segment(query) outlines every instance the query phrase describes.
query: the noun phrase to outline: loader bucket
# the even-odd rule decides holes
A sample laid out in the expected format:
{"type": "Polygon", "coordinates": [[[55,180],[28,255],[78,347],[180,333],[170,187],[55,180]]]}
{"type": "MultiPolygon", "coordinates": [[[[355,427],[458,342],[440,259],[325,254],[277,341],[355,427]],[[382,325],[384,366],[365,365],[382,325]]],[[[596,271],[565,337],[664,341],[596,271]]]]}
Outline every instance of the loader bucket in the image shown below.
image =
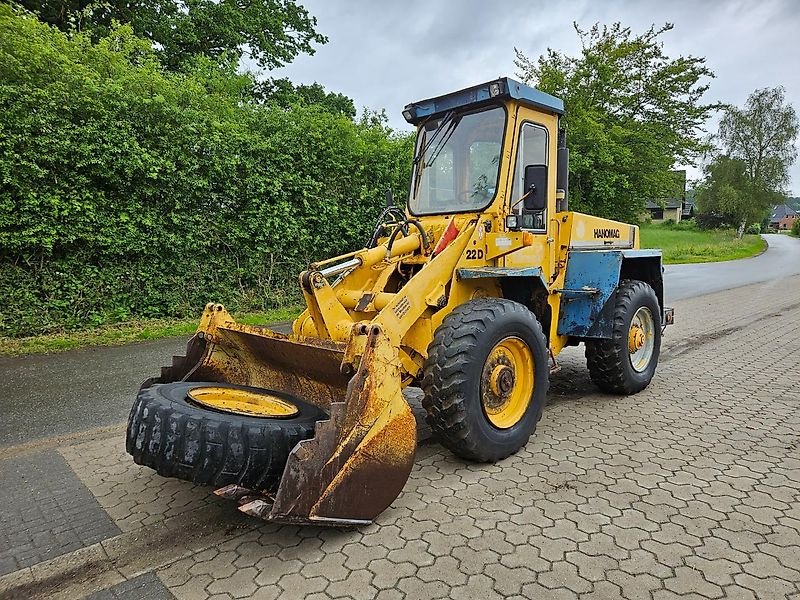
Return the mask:
{"type": "Polygon", "coordinates": [[[344,400],[349,378],[341,373],[341,364],[344,354],[345,344],[311,338],[294,339],[267,329],[235,324],[227,324],[216,328],[205,361],[191,379],[206,381],[219,381],[280,391],[298,397],[327,411],[331,403],[344,400]]]}
{"type": "MultiPolygon", "coordinates": [[[[416,420],[402,393],[398,351],[378,325],[364,325],[360,334],[354,334],[351,344],[365,343],[356,373],[349,382],[345,401],[330,404],[330,420],[318,422],[314,438],[299,443],[290,455],[268,518],[278,521],[349,525],[368,523],[389,506],[402,490],[413,466],[416,443],[416,420]]],[[[355,367],[345,359],[343,366],[345,371],[355,367]]],[[[249,512],[245,504],[242,509],[249,512]]]]}
{"type": "Polygon", "coordinates": [[[290,454],[277,490],[248,490],[235,485],[217,490],[216,494],[240,501],[240,511],[272,521],[332,525],[355,525],[368,523],[389,506],[403,488],[412,468],[416,445],[416,421],[402,393],[398,350],[378,325],[357,324],[348,345],[314,338],[289,337],[263,328],[237,324],[220,306],[216,321],[206,325],[202,336],[191,341],[187,358],[164,370],[160,381],[176,380],[217,381],[262,388],[287,393],[328,411],[329,419],[317,422],[314,437],[299,443],[290,454]]]}

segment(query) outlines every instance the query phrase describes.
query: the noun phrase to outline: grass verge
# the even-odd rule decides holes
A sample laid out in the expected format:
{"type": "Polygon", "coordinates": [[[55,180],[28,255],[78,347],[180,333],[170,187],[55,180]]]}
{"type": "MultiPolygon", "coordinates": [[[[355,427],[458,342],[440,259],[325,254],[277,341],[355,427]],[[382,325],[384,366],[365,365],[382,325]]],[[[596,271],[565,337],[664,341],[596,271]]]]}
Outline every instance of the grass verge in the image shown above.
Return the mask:
{"type": "Polygon", "coordinates": [[[766,247],[766,242],[758,235],[745,235],[740,239],[736,239],[736,231],[732,229],[702,230],[696,228],[693,223],[685,224],[646,224],[641,227],[641,247],[646,248],[662,248],[664,264],[696,263],[725,261],[751,257],[761,253],[766,247]]]}
{"type": "MultiPolygon", "coordinates": [[[[180,336],[189,336],[195,332],[199,319],[199,313],[196,319],[142,319],[84,330],[23,338],[14,338],[0,337],[0,356],[17,356],[59,352],[83,347],[98,346],[117,346],[135,342],[180,336]]],[[[298,306],[262,312],[234,315],[239,322],[254,325],[264,324],[295,319],[302,309],[298,306]]]]}

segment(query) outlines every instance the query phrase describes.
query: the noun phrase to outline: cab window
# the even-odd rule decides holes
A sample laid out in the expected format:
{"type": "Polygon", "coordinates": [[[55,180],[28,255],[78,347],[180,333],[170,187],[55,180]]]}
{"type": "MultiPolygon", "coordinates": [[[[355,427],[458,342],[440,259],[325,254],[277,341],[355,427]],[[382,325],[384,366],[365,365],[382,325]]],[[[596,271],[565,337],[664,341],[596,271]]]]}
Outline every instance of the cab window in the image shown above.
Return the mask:
{"type": "Polygon", "coordinates": [[[440,214],[479,211],[488,206],[496,195],[506,116],[503,106],[491,106],[480,110],[466,113],[453,111],[439,118],[427,122],[420,126],[418,133],[409,206],[410,212],[415,215],[440,214]]]}
{"type": "MultiPolygon", "coordinates": [[[[526,166],[535,165],[548,165],[548,131],[543,126],[531,123],[524,123],[521,128],[512,190],[512,205],[520,199],[524,192],[524,175],[526,166]]],[[[521,222],[523,229],[542,231],[546,229],[546,210],[530,211],[523,208],[524,202],[520,202],[513,210],[522,216],[521,222]]]]}

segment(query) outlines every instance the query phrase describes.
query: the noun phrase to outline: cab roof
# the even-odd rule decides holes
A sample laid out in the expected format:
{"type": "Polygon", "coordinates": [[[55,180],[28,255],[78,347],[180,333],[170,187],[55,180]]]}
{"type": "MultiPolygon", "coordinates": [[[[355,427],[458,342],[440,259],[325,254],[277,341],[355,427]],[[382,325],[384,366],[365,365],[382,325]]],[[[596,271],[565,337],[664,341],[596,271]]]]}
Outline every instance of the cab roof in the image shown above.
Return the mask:
{"type": "Polygon", "coordinates": [[[407,122],[416,125],[430,117],[441,114],[453,109],[483,105],[497,100],[514,99],[525,105],[559,115],[564,114],[564,105],[561,99],[531,87],[507,77],[503,77],[498,79],[440,96],[408,104],[403,111],[403,115],[407,122]]]}

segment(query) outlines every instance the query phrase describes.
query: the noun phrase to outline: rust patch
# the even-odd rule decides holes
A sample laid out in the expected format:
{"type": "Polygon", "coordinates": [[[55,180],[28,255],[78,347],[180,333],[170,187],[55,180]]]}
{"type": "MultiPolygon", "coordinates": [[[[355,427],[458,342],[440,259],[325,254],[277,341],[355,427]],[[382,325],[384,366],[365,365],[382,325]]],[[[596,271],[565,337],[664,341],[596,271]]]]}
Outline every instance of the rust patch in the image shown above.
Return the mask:
{"type": "Polygon", "coordinates": [[[195,336],[189,341],[186,357],[175,357],[171,366],[163,368],[160,378],[147,380],[142,386],[181,380],[219,382],[263,388],[290,394],[327,410],[331,403],[343,400],[349,378],[341,373],[345,344],[313,338],[294,338],[262,328],[229,323],[215,328],[213,335],[195,336]]]}
{"type": "Polygon", "coordinates": [[[289,458],[268,519],[286,522],[319,522],[348,525],[370,521],[387,508],[403,488],[412,468],[416,443],[416,423],[410,408],[402,396],[399,360],[396,349],[378,326],[368,328],[368,338],[357,372],[349,383],[346,399],[330,405],[330,419],[317,424],[315,437],[298,444],[289,458]]]}

